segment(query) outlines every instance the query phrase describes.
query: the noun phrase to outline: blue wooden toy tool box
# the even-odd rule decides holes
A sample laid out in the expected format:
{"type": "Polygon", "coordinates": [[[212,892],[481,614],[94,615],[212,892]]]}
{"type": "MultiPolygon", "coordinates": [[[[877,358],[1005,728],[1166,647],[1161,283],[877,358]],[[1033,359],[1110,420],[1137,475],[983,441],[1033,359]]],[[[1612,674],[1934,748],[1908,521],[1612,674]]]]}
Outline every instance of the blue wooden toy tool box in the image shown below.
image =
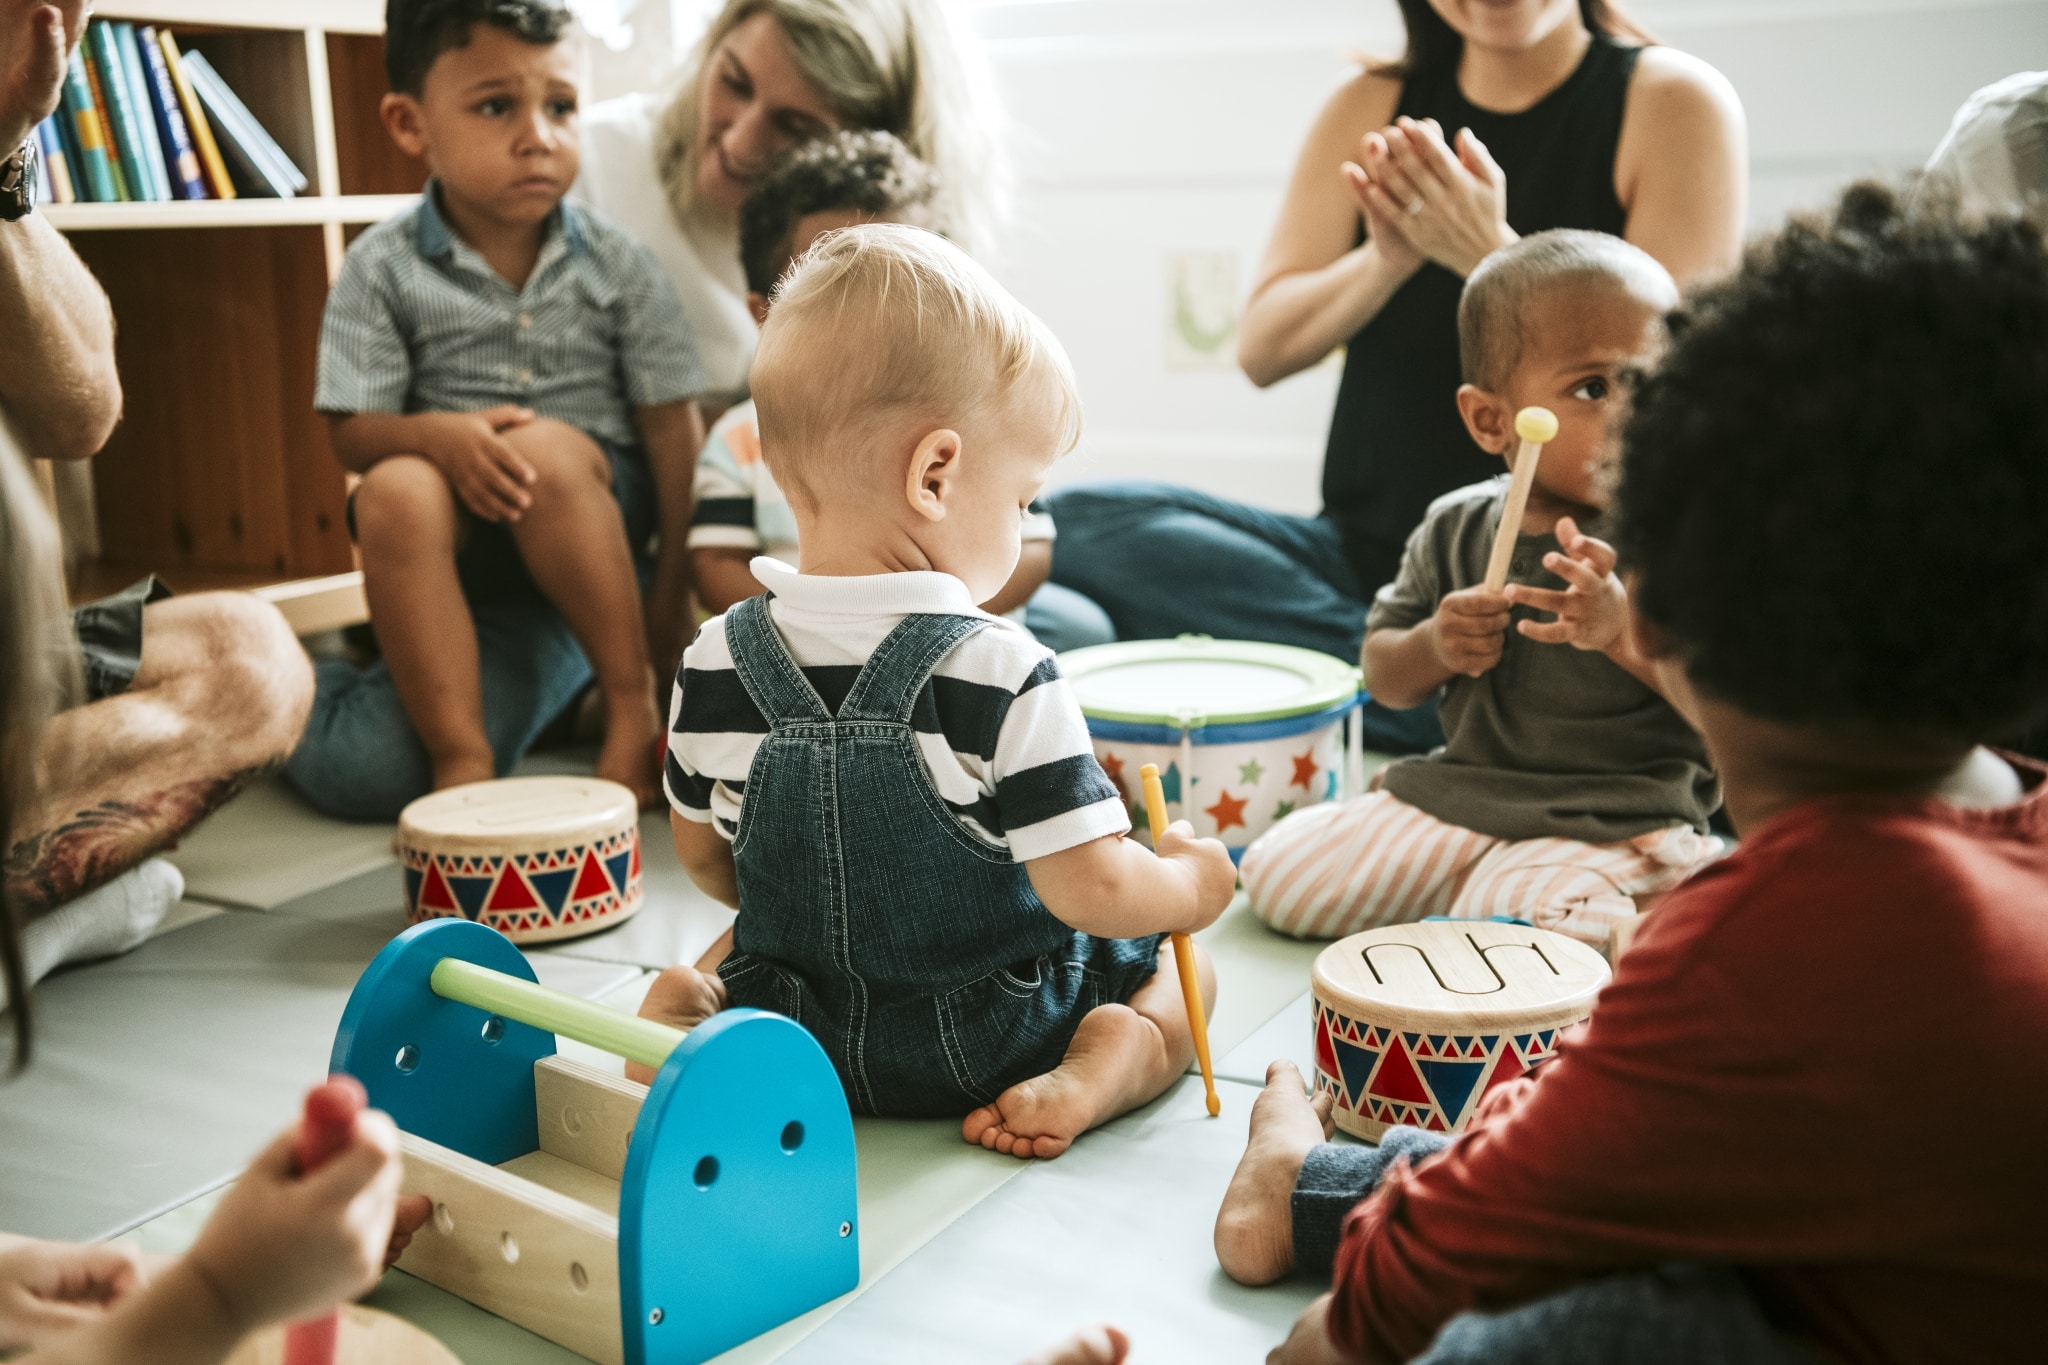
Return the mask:
{"type": "Polygon", "coordinates": [[[434,1213],[398,1266],[588,1358],[612,1365],[693,1365],[856,1287],[859,1278],[854,1137],[845,1095],[823,1049],[794,1021],[762,1010],[727,1010],[686,1034],[541,987],[522,953],[499,932],[467,920],[437,919],[403,932],[367,967],[344,1010],[331,1065],[356,1077],[402,1130],[406,1192],[429,1195],[434,1213]],[[556,1055],[557,1034],[660,1067],[651,1088],[556,1055]]]}

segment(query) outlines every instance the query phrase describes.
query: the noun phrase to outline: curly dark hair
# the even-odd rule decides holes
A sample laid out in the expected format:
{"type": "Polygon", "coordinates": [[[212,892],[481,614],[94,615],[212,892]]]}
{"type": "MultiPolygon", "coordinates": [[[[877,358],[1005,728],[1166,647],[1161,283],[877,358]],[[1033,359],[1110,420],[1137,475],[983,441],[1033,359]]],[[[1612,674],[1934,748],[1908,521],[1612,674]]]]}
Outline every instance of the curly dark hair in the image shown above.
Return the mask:
{"type": "Polygon", "coordinates": [[[2048,246],[2036,224],[2012,217],[1977,223],[1906,211],[1890,188],[1868,183],[1852,187],[1828,216],[1802,219],[1750,249],[1737,275],[1700,291],[1670,317],[1671,351],[1637,390],[1623,439],[1617,547],[1637,575],[1636,603],[1668,637],[1702,692],[1770,720],[1974,742],[2011,737],[2048,709],[2048,246]]]}
{"type": "MultiPolygon", "coordinates": [[[[932,203],[939,187],[935,171],[909,151],[899,137],[884,131],[844,131],[800,144],[785,154],[745,199],[739,221],[740,254],[749,291],[768,296],[787,267],[794,230],[800,219],[821,212],[848,211],[905,218],[932,203]]],[[[943,231],[942,223],[914,223],[943,231]]]]}
{"type": "Polygon", "coordinates": [[[428,70],[442,53],[467,46],[472,28],[481,22],[505,30],[534,45],[550,45],[560,41],[570,18],[569,10],[552,0],[387,0],[385,11],[385,66],[390,89],[395,93],[420,96],[428,70]]]}

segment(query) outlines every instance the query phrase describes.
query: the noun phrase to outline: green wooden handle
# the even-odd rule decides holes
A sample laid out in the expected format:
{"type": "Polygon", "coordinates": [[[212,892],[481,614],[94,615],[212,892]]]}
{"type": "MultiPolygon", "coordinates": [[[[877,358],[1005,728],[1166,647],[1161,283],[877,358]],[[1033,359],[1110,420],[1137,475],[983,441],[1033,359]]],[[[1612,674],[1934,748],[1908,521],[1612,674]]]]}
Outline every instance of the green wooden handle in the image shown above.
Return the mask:
{"type": "Polygon", "coordinates": [[[628,1014],[456,958],[443,958],[429,977],[431,988],[438,996],[572,1039],[601,1050],[658,1069],[685,1035],[684,1031],[628,1014]]]}

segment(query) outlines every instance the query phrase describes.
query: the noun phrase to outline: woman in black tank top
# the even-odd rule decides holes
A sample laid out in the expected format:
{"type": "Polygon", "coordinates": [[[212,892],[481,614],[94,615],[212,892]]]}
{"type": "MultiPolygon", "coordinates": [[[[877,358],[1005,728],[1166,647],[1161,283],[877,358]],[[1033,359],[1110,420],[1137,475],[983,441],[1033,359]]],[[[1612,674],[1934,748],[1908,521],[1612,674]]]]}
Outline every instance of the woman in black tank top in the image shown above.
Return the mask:
{"type": "MultiPolygon", "coordinates": [[[[1049,500],[1059,528],[1052,578],[1099,601],[1126,640],[1191,632],[1293,644],[1357,658],[1367,600],[1395,574],[1405,539],[1434,497],[1501,471],[1468,437],[1457,414],[1456,309],[1464,275],[1487,253],[1525,233],[1564,225],[1620,233],[1662,261],[1682,283],[1732,266],[1738,253],[1746,176],[1741,110],[1725,81],[1703,63],[1647,41],[1608,1],[1399,0],[1411,39],[1404,63],[1367,70],[1334,94],[1308,135],[1240,330],[1240,365],[1262,387],[1315,364],[1340,344],[1349,346],[1326,455],[1321,516],[1287,516],[1166,484],[1105,484],[1068,489],[1049,500]],[[1416,153],[1434,151],[1446,169],[1434,179],[1408,179],[1416,153]]],[[[1436,734],[1432,716],[1369,715],[1369,739],[1392,752],[1429,746],[1436,734]]]]}
{"type": "MultiPolygon", "coordinates": [[[[1436,496],[1499,473],[1501,462],[1471,441],[1453,400],[1461,381],[1456,314],[1464,277],[1432,260],[1421,266],[1350,340],[1328,440],[1322,484],[1326,512],[1340,532],[1348,561],[1368,589],[1393,579],[1407,537],[1436,496]]],[[[1518,236],[1562,226],[1622,234],[1628,217],[1616,194],[1614,170],[1628,88],[1641,50],[1595,33],[1578,64],[1563,83],[1522,113],[1504,114],[1481,108],[1461,92],[1455,51],[1431,67],[1415,67],[1404,76],[1396,116],[1471,131],[1505,173],[1507,223],[1518,236]]]]}

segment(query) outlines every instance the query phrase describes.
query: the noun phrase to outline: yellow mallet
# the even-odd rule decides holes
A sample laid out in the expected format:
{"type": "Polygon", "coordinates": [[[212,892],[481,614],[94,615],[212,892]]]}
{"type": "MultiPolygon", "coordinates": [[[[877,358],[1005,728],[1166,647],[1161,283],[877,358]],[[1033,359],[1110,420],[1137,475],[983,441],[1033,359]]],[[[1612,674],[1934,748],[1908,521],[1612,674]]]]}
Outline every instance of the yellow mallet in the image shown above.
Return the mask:
{"type": "MultiPolygon", "coordinates": [[[[1214,1084],[1205,1013],[1191,939],[1188,934],[1175,932],[1171,939],[1197,1057],[1205,1085],[1207,1110],[1212,1117],[1220,1114],[1220,1100],[1214,1084]]],[[[1153,846],[1157,850],[1168,825],[1165,800],[1158,767],[1154,764],[1145,764],[1140,769],[1153,846]]]]}
{"type": "Polygon", "coordinates": [[[1493,546],[1484,582],[1487,591],[1499,593],[1505,586],[1514,548],[1543,446],[1555,438],[1558,431],[1558,420],[1548,408],[1529,406],[1519,411],[1515,420],[1515,429],[1520,445],[1514,462],[1511,485],[1493,546]]]}

